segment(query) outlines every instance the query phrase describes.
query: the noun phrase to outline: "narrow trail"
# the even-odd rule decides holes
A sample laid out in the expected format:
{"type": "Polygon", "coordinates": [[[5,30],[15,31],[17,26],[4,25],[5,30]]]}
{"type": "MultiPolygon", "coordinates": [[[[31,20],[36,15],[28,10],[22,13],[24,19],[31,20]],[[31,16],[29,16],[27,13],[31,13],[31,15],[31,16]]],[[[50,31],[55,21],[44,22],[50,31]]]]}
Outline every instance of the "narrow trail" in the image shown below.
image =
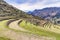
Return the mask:
{"type": "Polygon", "coordinates": [[[8,28],[19,30],[24,31],[28,31],[18,25],[18,22],[22,20],[17,20],[12,22],[8,25],[10,27],[8,28]]]}

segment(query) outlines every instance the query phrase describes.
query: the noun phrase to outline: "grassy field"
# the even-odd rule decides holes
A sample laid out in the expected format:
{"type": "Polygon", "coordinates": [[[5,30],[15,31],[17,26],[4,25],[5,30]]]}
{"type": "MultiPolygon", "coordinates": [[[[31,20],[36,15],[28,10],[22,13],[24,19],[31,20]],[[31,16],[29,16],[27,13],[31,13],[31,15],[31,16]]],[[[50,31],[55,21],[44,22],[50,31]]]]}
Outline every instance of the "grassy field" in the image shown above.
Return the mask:
{"type": "MultiPolygon", "coordinates": [[[[37,27],[39,26],[34,25],[29,22],[26,22],[24,19],[19,25],[20,27],[25,28],[25,29],[30,31],[30,32],[38,35],[43,36],[55,37],[57,39],[55,40],[60,40],[60,34],[49,31],[50,30],[47,31],[40,28],[37,27]]],[[[48,24],[45,29],[47,28],[48,30],[48,26],[49,26],[48,24]]],[[[55,27],[60,28],[58,26],[55,27]]],[[[53,24],[51,27],[52,29],[53,24]]]]}

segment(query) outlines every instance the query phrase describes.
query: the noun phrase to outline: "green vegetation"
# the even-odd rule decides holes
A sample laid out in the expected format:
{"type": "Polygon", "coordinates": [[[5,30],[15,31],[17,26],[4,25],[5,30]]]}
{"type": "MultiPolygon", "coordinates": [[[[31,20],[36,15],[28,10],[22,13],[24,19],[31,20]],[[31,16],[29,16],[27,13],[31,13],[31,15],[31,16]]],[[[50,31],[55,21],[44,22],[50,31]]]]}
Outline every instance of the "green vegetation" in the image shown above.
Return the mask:
{"type": "Polygon", "coordinates": [[[0,40],[11,40],[9,38],[1,37],[0,36],[0,40]]]}
{"type": "Polygon", "coordinates": [[[6,23],[7,25],[8,20],[3,20],[5,21],[0,21],[0,30],[5,29],[7,27],[6,23]]]}
{"type": "Polygon", "coordinates": [[[38,26],[34,25],[29,22],[27,22],[24,20],[19,24],[20,26],[20,27],[24,28],[32,33],[42,36],[45,36],[56,37],[56,40],[60,40],[60,34],[49,31],[48,31],[38,28],[38,26]]]}
{"type": "MultiPolygon", "coordinates": [[[[53,25],[53,24],[45,24],[45,27],[44,28],[45,30],[42,29],[40,28],[38,28],[39,26],[34,25],[32,23],[28,22],[25,20],[22,21],[19,25],[21,27],[27,30],[27,31],[26,31],[27,33],[32,33],[32,34],[35,34],[40,36],[56,37],[57,40],[60,40],[60,34],[49,31],[46,31],[48,29],[48,27],[51,29],[53,26],[54,28],[60,29],[60,27],[56,25],[53,25]],[[51,27],[50,26],[51,26],[51,27]]],[[[16,31],[16,32],[19,31],[19,32],[23,32],[21,30],[15,30],[15,29],[12,29],[7,26],[7,23],[9,20],[0,21],[0,32],[1,30],[7,29],[8,32],[8,28],[9,30],[13,30],[16,31]]],[[[41,26],[40,27],[41,27],[41,26]]],[[[3,39],[2,40],[3,40],[3,39]]]]}
{"type": "MultiPolygon", "coordinates": [[[[1,8],[0,9],[1,11],[0,11],[0,20],[3,20],[3,21],[0,21],[0,35],[2,34],[2,36],[11,37],[12,38],[12,37],[15,37],[16,38],[15,36],[16,33],[16,36],[18,35],[17,31],[19,31],[19,32],[27,32],[27,33],[32,33],[41,36],[55,37],[57,40],[60,40],[60,34],[57,33],[55,33],[49,30],[53,30],[53,31],[56,31],[58,29],[58,32],[60,32],[59,30],[60,30],[60,27],[56,25],[50,23],[45,24],[46,23],[45,20],[39,17],[33,16],[26,13],[26,12],[23,12],[23,11],[19,10],[17,8],[12,7],[11,5],[8,5],[5,1],[2,1],[0,2],[1,8]],[[25,19],[21,22],[18,27],[20,26],[21,27],[28,31],[21,31],[21,30],[17,30],[12,28],[9,28],[9,25],[7,25],[8,21],[10,21],[10,20],[5,20],[5,19],[25,19]],[[42,20],[44,23],[45,24],[44,26],[43,29],[41,28],[42,26],[36,26],[41,24],[43,25],[43,23],[41,21],[42,20]],[[54,30],[52,28],[54,28],[54,30]],[[46,30],[48,30],[47,32],[46,30]],[[7,36],[6,34],[8,34],[7,36]],[[27,20],[25,21],[25,20],[27,20]],[[9,34],[10,33],[10,35],[9,34]],[[12,33],[12,35],[11,34],[12,33]],[[56,29],[56,30],[55,29],[56,29]],[[11,36],[10,36],[11,35],[11,36]],[[12,36],[13,35],[13,36],[12,36]]],[[[5,37],[0,37],[0,40],[10,40],[11,39],[5,38],[5,37]]],[[[14,25],[14,24],[13,24],[14,25]]],[[[20,35],[20,34],[19,34],[20,35]]]]}

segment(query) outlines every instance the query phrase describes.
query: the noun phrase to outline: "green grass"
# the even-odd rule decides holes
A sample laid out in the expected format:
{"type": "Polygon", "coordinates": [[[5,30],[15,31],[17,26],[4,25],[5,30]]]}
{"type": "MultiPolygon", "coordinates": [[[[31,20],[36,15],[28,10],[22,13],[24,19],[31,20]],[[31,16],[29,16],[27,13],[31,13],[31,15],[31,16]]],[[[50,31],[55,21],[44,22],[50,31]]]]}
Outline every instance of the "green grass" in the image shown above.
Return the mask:
{"type": "MultiPolygon", "coordinates": [[[[8,31],[7,29],[7,25],[6,25],[8,21],[9,20],[2,20],[4,21],[0,21],[0,32],[5,29],[8,31]]],[[[11,39],[4,37],[0,37],[0,40],[11,40],[11,39]]],[[[3,34],[2,36],[4,36],[3,34]]],[[[5,31],[4,30],[4,32],[5,32],[5,31]]],[[[0,33],[0,35],[1,35],[1,34],[0,33]]]]}
{"type": "Polygon", "coordinates": [[[1,37],[0,36],[0,40],[11,40],[9,38],[1,37]]]}
{"type": "Polygon", "coordinates": [[[2,30],[6,28],[7,27],[6,22],[7,24],[8,20],[3,20],[5,21],[0,21],[0,30],[2,30]]]}
{"type": "Polygon", "coordinates": [[[52,23],[48,23],[44,25],[44,29],[50,31],[57,33],[59,33],[60,35],[60,26],[56,25],[52,23]]]}
{"type": "Polygon", "coordinates": [[[47,36],[52,37],[56,37],[56,40],[60,40],[60,34],[59,34],[52,32],[48,31],[38,28],[38,26],[34,25],[29,22],[26,22],[25,20],[23,21],[19,24],[20,26],[20,27],[24,28],[32,33],[42,36],[47,36]]]}

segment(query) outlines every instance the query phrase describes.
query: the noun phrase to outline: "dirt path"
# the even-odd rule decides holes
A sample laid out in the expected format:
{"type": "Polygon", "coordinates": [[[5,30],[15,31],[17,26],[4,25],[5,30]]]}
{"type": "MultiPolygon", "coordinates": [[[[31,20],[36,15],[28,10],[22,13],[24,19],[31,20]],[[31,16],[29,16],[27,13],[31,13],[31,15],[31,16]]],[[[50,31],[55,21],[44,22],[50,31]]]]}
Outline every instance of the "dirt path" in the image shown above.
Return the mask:
{"type": "Polygon", "coordinates": [[[21,32],[19,33],[15,32],[11,30],[4,30],[0,32],[0,35],[4,35],[4,36],[13,40],[57,40],[55,38],[51,37],[39,36],[31,34],[21,32]]]}
{"type": "Polygon", "coordinates": [[[9,28],[18,30],[25,31],[27,31],[25,29],[20,27],[19,25],[18,27],[18,22],[22,20],[17,20],[15,21],[14,21],[9,24],[9,28]]]}

